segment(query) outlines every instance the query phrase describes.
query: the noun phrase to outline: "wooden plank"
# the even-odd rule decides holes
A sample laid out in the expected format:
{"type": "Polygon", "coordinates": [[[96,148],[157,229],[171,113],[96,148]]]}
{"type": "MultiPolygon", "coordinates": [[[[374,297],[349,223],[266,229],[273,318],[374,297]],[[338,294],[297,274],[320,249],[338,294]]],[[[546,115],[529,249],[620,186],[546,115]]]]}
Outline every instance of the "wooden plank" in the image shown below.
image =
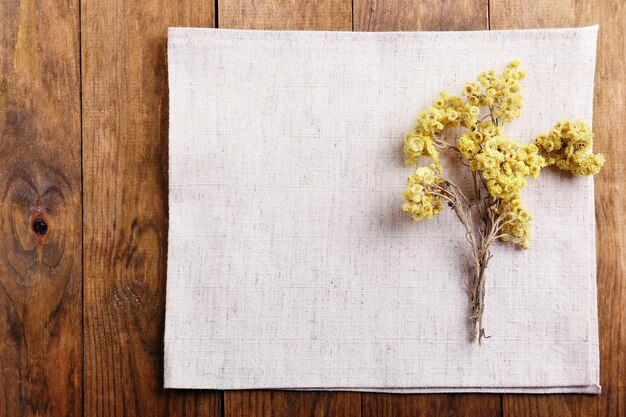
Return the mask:
{"type": "Polygon", "coordinates": [[[164,308],[166,276],[168,189],[168,110],[166,52],[167,26],[214,26],[214,2],[204,0],[191,0],[184,2],[152,0],[105,2],[94,0],[82,0],[83,155],[84,175],[84,267],[85,367],[84,396],[86,416],[217,416],[221,414],[221,393],[162,390],[164,308]]]}
{"type": "Polygon", "coordinates": [[[360,397],[358,393],[338,392],[307,392],[273,391],[254,390],[250,391],[225,391],[224,417],[250,417],[257,416],[270,417],[320,416],[353,417],[360,416],[360,397]]]}
{"type": "MultiPolygon", "coordinates": [[[[488,7],[487,0],[456,0],[445,2],[434,0],[394,0],[390,1],[376,0],[354,0],[354,30],[361,31],[438,30],[475,30],[488,28],[488,7]]],[[[381,417],[388,416],[432,416],[455,415],[488,416],[501,416],[501,397],[497,395],[447,394],[412,395],[374,394],[363,394],[363,416],[381,417]]]]}
{"type": "Polygon", "coordinates": [[[501,408],[500,395],[494,394],[404,394],[363,394],[363,417],[429,417],[452,416],[491,417],[501,416],[501,408]]]}
{"type": "Polygon", "coordinates": [[[350,30],[352,25],[352,9],[351,0],[219,0],[218,5],[218,26],[222,28],[290,30],[350,30]]]}
{"type": "Polygon", "coordinates": [[[439,0],[354,0],[354,31],[408,31],[475,30],[488,28],[488,0],[451,0],[443,2],[439,0]]]}
{"type": "Polygon", "coordinates": [[[0,1],[0,304],[0,416],[78,416],[82,414],[82,284],[81,153],[79,39],[79,9],[77,0],[50,3],[43,7],[33,0],[0,1]]]}
{"type": "Polygon", "coordinates": [[[622,0],[542,0],[534,2],[531,8],[524,0],[491,0],[491,25],[492,29],[583,26],[596,23],[600,24],[595,90],[594,113],[595,149],[606,154],[607,162],[595,180],[596,216],[596,238],[598,259],[599,313],[602,394],[598,396],[553,395],[549,396],[504,396],[504,411],[506,416],[626,416],[626,331],[626,307],[623,301],[626,297],[626,282],[623,278],[626,271],[625,251],[626,247],[626,215],[623,209],[626,205],[626,192],[623,186],[625,171],[626,149],[623,144],[623,133],[626,129],[626,121],[622,116],[615,117],[615,112],[623,111],[626,98],[626,72],[623,65],[626,60],[626,3],[622,0]]]}
{"type": "MultiPolygon", "coordinates": [[[[350,30],[352,26],[352,13],[351,0],[220,0],[218,4],[218,25],[222,28],[313,30],[350,30]]],[[[226,417],[283,416],[324,416],[353,417],[360,416],[360,395],[356,393],[331,393],[257,390],[258,391],[227,391],[224,395],[224,409],[226,417]]]]}

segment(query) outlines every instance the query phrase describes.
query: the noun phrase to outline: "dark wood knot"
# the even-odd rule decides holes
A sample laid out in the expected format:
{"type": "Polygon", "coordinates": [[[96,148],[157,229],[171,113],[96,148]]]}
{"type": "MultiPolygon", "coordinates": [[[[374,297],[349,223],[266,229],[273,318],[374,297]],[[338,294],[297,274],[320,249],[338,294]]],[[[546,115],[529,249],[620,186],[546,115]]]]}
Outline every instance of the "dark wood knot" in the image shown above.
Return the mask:
{"type": "Polygon", "coordinates": [[[48,229],[48,226],[46,222],[42,219],[37,218],[33,221],[32,228],[34,232],[38,235],[45,235],[48,229]]]}

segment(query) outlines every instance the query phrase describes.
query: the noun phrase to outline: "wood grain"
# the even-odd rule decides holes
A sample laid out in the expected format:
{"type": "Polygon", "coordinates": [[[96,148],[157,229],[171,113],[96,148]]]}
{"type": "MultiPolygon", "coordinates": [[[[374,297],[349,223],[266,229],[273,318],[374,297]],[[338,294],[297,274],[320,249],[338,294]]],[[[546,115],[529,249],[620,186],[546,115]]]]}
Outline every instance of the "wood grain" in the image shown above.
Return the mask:
{"type": "Polygon", "coordinates": [[[34,0],[0,1],[0,196],[0,416],[78,416],[82,414],[82,386],[81,229],[81,161],[79,39],[79,18],[78,1],[56,2],[38,10],[34,0]]]}
{"type": "MultiPolygon", "coordinates": [[[[350,0],[325,0],[321,1],[309,0],[300,1],[288,0],[220,0],[218,4],[218,25],[222,28],[315,30],[352,30],[352,9],[350,0]]],[[[352,417],[360,416],[360,395],[356,393],[285,392],[259,390],[255,391],[228,391],[224,393],[224,417],[313,416],[323,416],[352,417]]]]}
{"type": "Polygon", "coordinates": [[[602,394],[597,396],[554,395],[550,396],[504,396],[504,416],[626,416],[626,411],[626,309],[624,303],[626,296],[626,282],[624,278],[626,267],[625,251],[626,225],[626,192],[623,186],[625,171],[626,149],[622,136],[626,129],[626,120],[617,114],[624,114],[626,99],[626,32],[626,3],[622,0],[538,0],[530,8],[525,0],[491,0],[491,27],[495,29],[580,26],[600,23],[595,89],[593,126],[596,134],[594,149],[607,154],[607,162],[595,180],[596,219],[597,267],[598,280],[602,394]]]}
{"type": "Polygon", "coordinates": [[[236,29],[311,30],[351,30],[352,12],[351,0],[220,0],[218,4],[218,27],[236,29]]]}
{"type": "MultiPolygon", "coordinates": [[[[391,2],[379,0],[355,0],[354,7],[354,30],[361,31],[429,30],[475,30],[488,28],[488,7],[487,0],[458,0],[442,2],[435,0],[422,1],[418,0],[395,0],[391,2]]],[[[363,417],[379,417],[393,416],[402,417],[425,416],[501,416],[501,399],[499,395],[443,394],[411,395],[375,394],[362,394],[363,417]]]]}
{"type": "Polygon", "coordinates": [[[488,28],[488,0],[354,0],[354,31],[417,31],[475,30],[488,28]]]}
{"type": "Polygon", "coordinates": [[[234,391],[225,393],[224,415],[227,417],[278,416],[290,417],[295,416],[317,416],[356,417],[360,416],[360,397],[358,393],[336,392],[305,392],[271,391],[251,390],[253,391],[234,391]]]}
{"type": "Polygon", "coordinates": [[[441,416],[452,417],[462,416],[475,417],[492,417],[501,416],[501,408],[500,395],[494,394],[422,394],[418,395],[378,394],[363,394],[362,400],[363,404],[363,417],[437,417],[441,416]]]}
{"type": "Polygon", "coordinates": [[[168,191],[167,175],[168,159],[168,114],[166,44],[167,26],[213,26],[214,5],[211,1],[193,0],[182,2],[154,0],[106,2],[94,0],[82,0],[83,153],[84,177],[84,265],[85,365],[84,396],[86,416],[215,416],[222,414],[220,393],[164,390],[162,381],[164,312],[166,275],[168,191]]]}
{"type": "Polygon", "coordinates": [[[136,2],[81,0],[68,0],[43,4],[34,0],[0,0],[0,275],[0,416],[227,416],[358,416],[404,416],[626,416],[626,306],[625,264],[626,196],[623,186],[626,149],[620,140],[626,126],[622,115],[626,101],[626,2],[617,0],[488,0],[353,0],[328,0],[220,0],[217,5],[210,1],[141,0],[136,2]],[[225,392],[223,411],[221,393],[162,390],[162,338],[164,315],[165,263],[167,223],[167,141],[166,26],[213,26],[215,9],[221,27],[267,29],[372,30],[461,30],[572,26],[600,23],[594,121],[596,149],[608,155],[606,166],[596,180],[596,202],[600,329],[603,393],[599,396],[561,395],[504,395],[502,410],[499,395],[388,395],[337,393],[270,391],[225,392]],[[43,220],[47,227],[44,234],[34,233],[34,220],[43,220]],[[84,282],[84,312],[81,308],[81,277],[84,282]],[[81,157],[81,103],[82,107],[82,162],[81,157]],[[83,367],[83,313],[84,317],[84,372],[83,367]]]}

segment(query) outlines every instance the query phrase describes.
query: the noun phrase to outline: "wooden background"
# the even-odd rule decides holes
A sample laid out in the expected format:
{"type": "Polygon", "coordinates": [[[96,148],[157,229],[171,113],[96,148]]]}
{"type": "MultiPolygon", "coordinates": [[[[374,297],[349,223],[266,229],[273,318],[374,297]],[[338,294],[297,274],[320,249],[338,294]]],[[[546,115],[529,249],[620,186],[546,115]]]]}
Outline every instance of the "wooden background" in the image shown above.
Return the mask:
{"type": "Polygon", "coordinates": [[[0,1],[0,416],[395,416],[626,416],[626,290],[624,249],[626,233],[625,151],[626,117],[626,1],[620,0],[241,0],[11,0],[0,1]],[[597,133],[597,150],[607,153],[608,162],[596,180],[596,200],[600,326],[603,393],[599,396],[563,395],[401,395],[268,391],[228,392],[162,390],[162,347],[166,274],[168,110],[166,56],[166,30],[169,25],[231,28],[381,31],[396,30],[467,30],[577,26],[600,23],[594,126],[597,133]],[[34,221],[45,222],[48,230],[33,232],[34,221]]]}

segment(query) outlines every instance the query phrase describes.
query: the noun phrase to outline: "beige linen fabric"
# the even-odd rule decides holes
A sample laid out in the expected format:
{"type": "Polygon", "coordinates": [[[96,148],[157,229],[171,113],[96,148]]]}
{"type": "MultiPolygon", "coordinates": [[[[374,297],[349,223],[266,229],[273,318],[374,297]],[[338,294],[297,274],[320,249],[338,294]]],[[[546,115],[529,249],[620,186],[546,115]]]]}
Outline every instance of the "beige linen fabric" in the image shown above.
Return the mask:
{"type": "MultiPolygon", "coordinates": [[[[525,252],[503,243],[495,244],[488,274],[485,321],[488,338],[481,346],[468,342],[468,300],[463,288],[464,257],[469,251],[462,228],[450,209],[428,222],[414,223],[401,209],[401,195],[411,168],[403,165],[402,134],[413,125],[416,114],[430,104],[442,89],[455,95],[484,68],[501,71],[510,60],[519,57],[528,74],[523,83],[524,106],[522,118],[505,127],[510,137],[526,143],[561,119],[581,119],[591,124],[597,26],[577,29],[506,31],[382,33],[255,31],[171,28],[169,32],[170,135],[169,140],[169,238],[164,382],[166,387],[228,389],[265,388],[355,390],[402,392],[599,392],[599,371],[595,264],[593,179],[572,177],[548,168],[524,190],[523,199],[534,216],[532,248],[525,252]]],[[[447,173],[459,179],[465,169],[454,158],[444,159],[447,173]]]]}

